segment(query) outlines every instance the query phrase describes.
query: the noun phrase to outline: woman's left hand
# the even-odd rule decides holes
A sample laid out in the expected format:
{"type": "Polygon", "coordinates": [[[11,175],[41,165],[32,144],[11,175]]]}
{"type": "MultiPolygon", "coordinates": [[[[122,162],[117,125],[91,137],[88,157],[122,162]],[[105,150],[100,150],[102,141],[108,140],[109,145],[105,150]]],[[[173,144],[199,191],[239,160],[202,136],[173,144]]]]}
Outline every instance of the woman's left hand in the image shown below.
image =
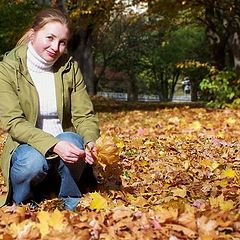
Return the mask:
{"type": "Polygon", "coordinates": [[[91,142],[87,143],[87,145],[85,149],[85,162],[91,165],[93,164],[96,159],[96,153],[97,155],[95,144],[94,142],[91,142]]]}

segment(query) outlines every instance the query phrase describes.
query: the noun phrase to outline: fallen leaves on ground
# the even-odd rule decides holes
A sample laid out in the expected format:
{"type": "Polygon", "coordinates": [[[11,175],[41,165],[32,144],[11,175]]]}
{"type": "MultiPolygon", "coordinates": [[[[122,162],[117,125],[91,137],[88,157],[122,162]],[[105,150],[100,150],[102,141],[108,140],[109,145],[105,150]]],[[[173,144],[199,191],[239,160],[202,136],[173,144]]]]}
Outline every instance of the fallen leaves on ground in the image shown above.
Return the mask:
{"type": "MultiPolygon", "coordinates": [[[[240,213],[239,209],[240,201],[240,126],[238,122],[240,118],[239,110],[227,109],[217,110],[211,109],[182,107],[184,108],[158,109],[151,111],[139,110],[112,112],[98,112],[100,123],[101,131],[106,137],[99,145],[106,149],[114,139],[114,145],[108,151],[112,153],[107,161],[108,153],[102,155],[101,160],[105,165],[104,169],[97,169],[102,172],[103,180],[94,192],[85,193],[75,213],[60,209],[57,200],[40,203],[40,210],[30,210],[27,205],[20,207],[4,207],[0,209],[0,239],[104,239],[108,240],[123,239],[154,239],[185,240],[190,239],[207,240],[240,239],[240,213]],[[117,155],[117,160],[111,159],[111,155],[117,155]]],[[[1,179],[1,191],[3,191],[3,184],[1,179]]]]}

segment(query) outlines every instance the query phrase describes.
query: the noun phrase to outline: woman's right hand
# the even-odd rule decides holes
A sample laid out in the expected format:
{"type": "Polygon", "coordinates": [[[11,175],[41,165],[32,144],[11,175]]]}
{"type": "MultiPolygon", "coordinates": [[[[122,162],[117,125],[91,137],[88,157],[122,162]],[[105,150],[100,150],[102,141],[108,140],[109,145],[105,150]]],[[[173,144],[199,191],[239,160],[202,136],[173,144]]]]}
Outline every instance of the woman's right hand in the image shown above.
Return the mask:
{"type": "Polygon", "coordinates": [[[66,141],[59,141],[53,148],[53,152],[57,154],[62,160],[68,163],[73,163],[77,162],[80,158],[83,158],[84,160],[85,155],[85,151],[77,147],[73,144],[66,141]]]}

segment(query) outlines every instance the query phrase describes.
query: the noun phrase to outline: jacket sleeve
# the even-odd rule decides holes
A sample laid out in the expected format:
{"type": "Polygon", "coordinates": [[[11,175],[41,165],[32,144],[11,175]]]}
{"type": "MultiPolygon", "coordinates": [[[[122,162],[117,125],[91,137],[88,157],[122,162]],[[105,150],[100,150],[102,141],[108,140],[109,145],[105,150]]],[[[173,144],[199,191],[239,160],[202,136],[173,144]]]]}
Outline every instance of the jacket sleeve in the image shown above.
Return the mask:
{"type": "Polygon", "coordinates": [[[75,61],[74,64],[74,78],[75,86],[73,86],[73,90],[71,96],[71,109],[73,124],[77,132],[83,137],[84,141],[85,144],[91,141],[96,141],[99,136],[99,127],[98,120],[95,114],[94,115],[93,105],[89,96],[87,92],[85,82],[84,84],[83,78],[77,63],[75,61]]]}
{"type": "Polygon", "coordinates": [[[2,63],[0,63],[0,121],[3,126],[4,130],[8,132],[14,141],[16,141],[21,144],[22,143],[26,143],[30,145],[36,149],[45,156],[48,150],[53,146],[59,141],[53,136],[35,127],[33,123],[27,120],[23,111],[21,107],[16,87],[14,83],[16,77],[14,73],[14,69],[7,67],[2,63]]]}

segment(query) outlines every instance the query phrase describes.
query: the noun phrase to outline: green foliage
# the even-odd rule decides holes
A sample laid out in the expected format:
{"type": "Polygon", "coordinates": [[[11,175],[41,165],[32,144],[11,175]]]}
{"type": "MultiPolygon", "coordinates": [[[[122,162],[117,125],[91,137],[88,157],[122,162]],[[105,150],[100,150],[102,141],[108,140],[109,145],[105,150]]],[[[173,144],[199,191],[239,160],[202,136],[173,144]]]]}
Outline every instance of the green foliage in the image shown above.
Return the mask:
{"type": "Polygon", "coordinates": [[[11,1],[1,0],[0,7],[0,16],[1,14],[0,23],[0,55],[4,54],[7,51],[14,47],[19,38],[20,38],[29,25],[33,16],[39,8],[39,6],[33,0],[19,1],[11,1]]]}
{"type": "Polygon", "coordinates": [[[233,84],[234,80],[236,76],[235,72],[231,71],[227,70],[229,71],[221,71],[211,76],[204,78],[200,84],[200,87],[203,92],[203,94],[208,103],[207,105],[210,107],[215,107],[220,108],[226,106],[226,104],[232,103],[235,98],[239,95],[239,89],[238,85],[233,84]]]}

